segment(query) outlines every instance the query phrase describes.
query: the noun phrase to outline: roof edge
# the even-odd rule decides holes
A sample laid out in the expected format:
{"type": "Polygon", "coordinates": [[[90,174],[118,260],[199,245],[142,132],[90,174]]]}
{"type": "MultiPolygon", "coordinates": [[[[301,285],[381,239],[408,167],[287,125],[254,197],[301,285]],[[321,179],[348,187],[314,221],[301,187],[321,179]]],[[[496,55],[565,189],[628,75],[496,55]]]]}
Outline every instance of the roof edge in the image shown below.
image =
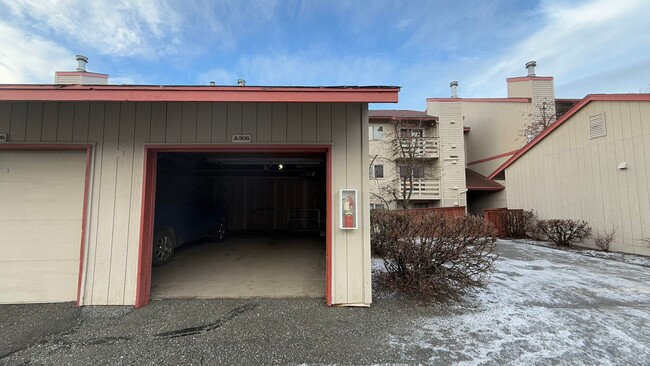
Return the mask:
{"type": "Polygon", "coordinates": [[[427,102],[476,102],[499,103],[527,103],[531,102],[531,98],[520,97],[516,98],[427,98],[427,102]]]}
{"type": "Polygon", "coordinates": [[[569,110],[565,114],[527,144],[520,149],[493,172],[486,178],[493,179],[511,165],[528,151],[568,120],[575,114],[592,101],[646,101],[650,102],[650,94],[589,94],[569,110]]]}

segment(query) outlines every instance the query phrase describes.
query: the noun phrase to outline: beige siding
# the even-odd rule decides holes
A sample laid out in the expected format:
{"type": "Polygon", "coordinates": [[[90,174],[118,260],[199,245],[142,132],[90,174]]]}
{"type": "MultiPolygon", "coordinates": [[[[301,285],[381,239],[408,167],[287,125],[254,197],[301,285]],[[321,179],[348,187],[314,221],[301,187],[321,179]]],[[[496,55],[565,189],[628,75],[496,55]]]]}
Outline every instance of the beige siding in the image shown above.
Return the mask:
{"type": "Polygon", "coordinates": [[[88,225],[88,242],[85,262],[82,304],[134,304],[141,208],[144,144],[189,143],[229,144],[232,134],[251,134],[255,143],[318,143],[332,145],[332,234],[333,302],[337,304],[371,303],[368,220],[368,167],[367,104],[208,103],[128,103],[78,102],[14,103],[0,102],[0,133],[10,133],[10,142],[94,142],[88,225]],[[343,188],[358,189],[362,205],[359,230],[343,231],[338,229],[338,191],[343,188]]]}
{"type": "Polygon", "coordinates": [[[512,208],[534,209],[541,218],[568,218],[587,220],[595,231],[602,231],[613,226],[620,228],[611,250],[650,255],[650,246],[640,240],[650,237],[650,147],[650,102],[591,102],[506,170],[508,205],[512,208]],[[605,113],[607,136],[589,140],[588,120],[590,115],[605,113]],[[616,169],[621,162],[627,162],[628,168],[624,170],[616,169]]]}
{"type": "Polygon", "coordinates": [[[441,194],[441,207],[466,206],[467,202],[466,193],[462,192],[466,189],[465,172],[465,166],[466,162],[464,142],[465,144],[465,137],[463,133],[463,124],[464,106],[459,102],[440,103],[436,102],[429,102],[427,106],[427,114],[439,117],[438,126],[440,157],[440,168],[441,182],[440,186],[441,194]]]}
{"type": "Polygon", "coordinates": [[[85,152],[56,152],[0,151],[0,201],[2,205],[0,212],[0,252],[0,303],[76,301],[79,259],[86,156],[85,152]]]}

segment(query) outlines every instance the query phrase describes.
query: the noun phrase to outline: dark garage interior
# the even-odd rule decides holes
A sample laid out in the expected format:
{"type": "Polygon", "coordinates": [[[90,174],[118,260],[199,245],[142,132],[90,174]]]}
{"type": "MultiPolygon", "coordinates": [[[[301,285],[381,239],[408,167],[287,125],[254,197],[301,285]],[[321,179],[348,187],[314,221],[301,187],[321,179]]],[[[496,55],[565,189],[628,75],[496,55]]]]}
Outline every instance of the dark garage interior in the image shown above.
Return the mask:
{"type": "Polygon", "coordinates": [[[325,297],[325,256],[326,158],[324,153],[308,153],[160,152],[157,161],[154,231],[154,267],[152,273],[151,298],[189,297],[210,298],[270,297],[325,297]]]}

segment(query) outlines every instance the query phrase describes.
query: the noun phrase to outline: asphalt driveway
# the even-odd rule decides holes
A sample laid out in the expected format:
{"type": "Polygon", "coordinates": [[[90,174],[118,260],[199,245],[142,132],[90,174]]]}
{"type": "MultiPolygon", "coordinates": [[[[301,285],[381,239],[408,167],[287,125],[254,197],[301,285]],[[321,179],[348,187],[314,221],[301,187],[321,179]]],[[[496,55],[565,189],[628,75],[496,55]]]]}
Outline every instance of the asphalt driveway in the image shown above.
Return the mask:
{"type": "Polygon", "coordinates": [[[0,364],[69,364],[73,365],[106,364],[225,364],[229,365],[276,364],[431,364],[541,365],[647,364],[650,359],[650,266],[650,261],[638,260],[633,264],[518,242],[500,241],[498,245],[501,256],[490,284],[485,290],[461,303],[422,306],[385,291],[377,291],[374,305],[369,308],[327,308],[320,299],[261,300],[161,300],[139,310],[123,307],[93,307],[75,308],[72,304],[0,305],[0,364]]]}

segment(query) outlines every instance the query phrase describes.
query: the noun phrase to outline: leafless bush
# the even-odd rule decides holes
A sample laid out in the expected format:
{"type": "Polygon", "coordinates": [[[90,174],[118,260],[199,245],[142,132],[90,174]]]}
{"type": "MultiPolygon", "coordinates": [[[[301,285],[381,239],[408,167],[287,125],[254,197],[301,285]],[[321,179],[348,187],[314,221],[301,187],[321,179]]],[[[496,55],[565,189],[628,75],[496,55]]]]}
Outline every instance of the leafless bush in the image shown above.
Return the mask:
{"type": "Polygon", "coordinates": [[[591,229],[587,223],[587,222],[581,220],[559,219],[553,219],[549,220],[541,220],[537,223],[540,230],[551,242],[557,246],[568,246],[572,244],[580,242],[591,235],[591,229]]]}
{"type": "Polygon", "coordinates": [[[493,267],[493,263],[497,256],[495,252],[495,233],[493,227],[482,218],[474,216],[446,217],[434,212],[422,212],[415,216],[404,212],[388,211],[376,211],[371,214],[371,225],[372,229],[371,240],[373,251],[382,256],[387,271],[380,278],[389,287],[395,288],[423,299],[430,299],[438,297],[455,297],[477,286],[483,285],[493,267]]]}
{"type": "Polygon", "coordinates": [[[610,229],[602,232],[597,232],[593,237],[594,242],[598,248],[604,251],[609,251],[611,245],[618,231],[618,227],[612,225],[610,229]]]}
{"type": "Polygon", "coordinates": [[[496,211],[499,217],[499,220],[502,224],[502,230],[501,235],[505,237],[516,238],[521,238],[526,237],[530,227],[534,226],[536,220],[536,216],[532,211],[516,210],[509,209],[509,210],[496,211]]]}

